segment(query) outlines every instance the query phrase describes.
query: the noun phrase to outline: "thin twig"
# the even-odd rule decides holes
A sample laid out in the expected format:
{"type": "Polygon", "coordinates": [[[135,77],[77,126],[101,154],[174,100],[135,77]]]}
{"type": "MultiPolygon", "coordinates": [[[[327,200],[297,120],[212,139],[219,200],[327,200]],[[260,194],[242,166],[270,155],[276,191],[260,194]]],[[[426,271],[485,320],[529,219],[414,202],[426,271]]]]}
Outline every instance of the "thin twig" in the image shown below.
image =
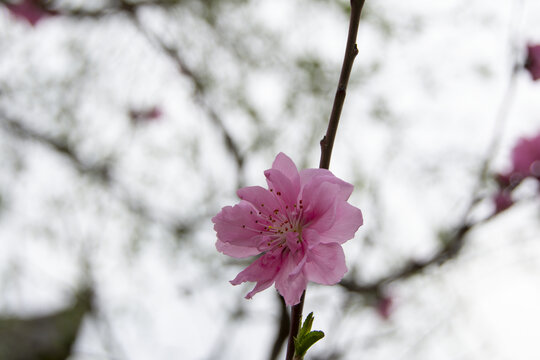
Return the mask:
{"type": "Polygon", "coordinates": [[[424,271],[428,268],[434,265],[439,266],[456,257],[461,251],[465,241],[465,237],[475,225],[463,224],[452,234],[450,234],[448,238],[444,239],[444,246],[430,257],[423,260],[411,260],[406,263],[400,268],[394,272],[372,283],[361,283],[346,279],[342,280],[339,284],[344,288],[352,292],[365,295],[373,295],[380,296],[383,292],[383,288],[390,283],[399,280],[404,280],[424,271]]]}
{"type": "Polygon", "coordinates": [[[356,43],[357,35],[361,13],[365,0],[351,0],[351,12],[348,35],[345,53],[339,81],[330,117],[329,123],[326,134],[321,141],[321,157],[319,167],[325,169],[329,168],[332,151],[340,117],[346,95],[346,91],[355,57],[358,53],[358,49],[356,43]]]}
{"type": "Polygon", "coordinates": [[[184,236],[192,230],[201,219],[206,218],[207,214],[182,221],[172,220],[164,220],[174,218],[174,216],[163,217],[156,214],[153,210],[140,200],[131,195],[129,191],[121,186],[112,174],[114,173],[113,164],[111,161],[94,163],[89,163],[80,156],[76,147],[67,140],[61,137],[49,135],[31,128],[20,121],[0,110],[0,126],[7,131],[21,139],[25,140],[34,141],[55,151],[68,160],[81,175],[86,176],[98,181],[100,185],[111,190],[116,190],[116,194],[118,198],[132,213],[150,223],[160,224],[179,237],[184,236]]]}
{"type": "Polygon", "coordinates": [[[384,293],[383,288],[390,283],[407,279],[413,276],[424,272],[433,266],[440,266],[450,260],[455,258],[461,253],[466,241],[466,236],[473,228],[490,221],[501,213],[495,212],[484,218],[473,223],[469,223],[469,218],[476,205],[485,199],[480,193],[487,180],[492,160],[498,148],[508,116],[509,110],[515,93],[517,76],[520,68],[520,64],[514,64],[510,76],[506,90],[500,104],[494,123],[494,131],[478,173],[476,184],[473,188],[470,202],[463,214],[460,223],[453,232],[447,235],[443,242],[443,246],[431,256],[427,259],[421,260],[410,260],[394,272],[375,281],[370,283],[359,283],[349,279],[345,279],[340,282],[340,285],[349,291],[360,294],[367,295],[369,294],[379,296],[384,293]]]}
{"type": "MultiPolygon", "coordinates": [[[[351,0],[351,10],[347,41],[342,68],[332,109],[326,134],[321,141],[321,155],[319,168],[329,169],[330,161],[341,113],[346,95],[346,91],[355,57],[358,53],[356,42],[360,18],[362,10],[365,0],[351,0]]],[[[301,324],[305,295],[306,291],[304,291],[301,297],[299,304],[293,306],[291,310],[291,325],[286,356],[286,360],[292,360],[294,355],[294,340],[298,333],[301,324]]]]}
{"type": "MultiPolygon", "coordinates": [[[[203,110],[214,125],[221,132],[225,146],[233,158],[237,166],[239,178],[238,183],[239,187],[243,186],[243,179],[244,157],[240,147],[226,127],[223,119],[211,104],[207,98],[206,89],[203,79],[191,68],[179,53],[178,49],[172,47],[166,44],[159,38],[147,30],[141,22],[137,14],[140,8],[150,6],[159,6],[166,7],[178,5],[179,1],[169,0],[142,0],[135,2],[130,2],[126,0],[115,0],[111,6],[93,10],[89,10],[80,8],[55,8],[51,2],[43,0],[39,0],[39,5],[45,10],[66,16],[76,18],[98,18],[117,13],[124,13],[132,20],[138,30],[145,36],[147,40],[159,50],[166,55],[174,62],[179,73],[191,81],[193,85],[193,89],[192,97],[195,103],[203,110]]],[[[6,1],[0,0],[0,4],[6,1]]]]}
{"type": "Polygon", "coordinates": [[[289,332],[290,324],[290,320],[287,307],[284,301],[283,297],[278,294],[277,298],[279,302],[280,308],[280,315],[278,328],[272,348],[269,360],[276,360],[284,344],[287,339],[289,332]]]}
{"type": "Polygon", "coordinates": [[[179,50],[165,43],[159,38],[148,31],[141,22],[137,15],[136,8],[133,12],[129,12],[131,19],[138,30],[146,37],[148,41],[165,54],[174,62],[179,73],[184,76],[192,82],[193,88],[192,97],[194,101],[207,115],[214,125],[218,128],[222,135],[225,146],[233,158],[237,166],[239,177],[239,185],[242,185],[244,162],[244,157],[237,142],[234,139],[226,127],[224,121],[207,98],[206,88],[204,84],[204,80],[189,66],[183,57],[179,54],[179,50]]]}
{"type": "Polygon", "coordinates": [[[305,297],[306,291],[304,290],[301,297],[300,302],[292,307],[291,312],[291,325],[289,335],[288,343],[287,347],[286,360],[292,360],[294,356],[295,351],[294,340],[297,335],[300,328],[305,297]]]}
{"type": "Polygon", "coordinates": [[[8,131],[23,139],[32,140],[48,146],[69,160],[77,170],[82,174],[89,175],[93,178],[105,184],[109,184],[111,180],[111,173],[110,164],[106,162],[94,164],[89,164],[80,157],[72,144],[65,139],[58,137],[54,137],[37,131],[25,125],[20,121],[16,120],[3,112],[0,112],[0,124],[8,131]]]}

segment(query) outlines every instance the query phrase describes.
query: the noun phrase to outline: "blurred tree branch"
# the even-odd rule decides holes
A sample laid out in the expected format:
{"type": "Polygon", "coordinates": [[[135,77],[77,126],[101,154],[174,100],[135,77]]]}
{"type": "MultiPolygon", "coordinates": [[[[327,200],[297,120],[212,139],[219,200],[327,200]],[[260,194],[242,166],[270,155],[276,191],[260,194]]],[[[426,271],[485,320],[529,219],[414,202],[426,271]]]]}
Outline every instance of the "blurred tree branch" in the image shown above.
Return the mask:
{"type": "MultiPolygon", "coordinates": [[[[203,110],[214,125],[221,133],[226,148],[234,160],[237,166],[239,178],[239,188],[243,182],[243,178],[244,156],[241,151],[239,145],[226,127],[223,120],[208,98],[207,92],[207,88],[203,79],[187,62],[179,53],[179,49],[167,44],[157,36],[149,32],[139,19],[138,12],[140,8],[149,6],[168,7],[181,4],[181,0],[147,0],[135,1],[117,0],[111,1],[110,5],[105,7],[93,10],[78,8],[60,8],[53,2],[43,0],[39,0],[39,4],[47,11],[56,11],[63,16],[82,18],[99,18],[116,13],[123,13],[129,16],[140,33],[159,51],[168,57],[175,65],[179,73],[190,81],[193,87],[192,96],[195,103],[203,110]]],[[[252,108],[249,104],[245,104],[248,110],[252,108]]]]}
{"type": "Polygon", "coordinates": [[[94,311],[93,298],[93,289],[85,288],[75,294],[72,304],[58,311],[45,315],[29,318],[0,318],[0,359],[5,360],[42,360],[51,359],[60,360],[67,359],[71,353],[72,347],[77,337],[84,317],[94,311]]]}
{"type": "Polygon", "coordinates": [[[351,292],[364,295],[373,295],[380,297],[384,292],[384,287],[392,282],[405,280],[415,275],[423,273],[433,266],[440,266],[459,256],[466,242],[466,235],[475,227],[491,220],[501,213],[495,212],[481,220],[471,223],[467,220],[474,209],[485,197],[480,194],[485,187],[490,175],[490,167],[499,145],[508,116],[509,111],[516,89],[516,82],[519,71],[522,66],[519,62],[519,56],[515,56],[516,61],[510,70],[508,83],[495,117],[492,135],[485,154],[482,158],[469,204],[464,213],[461,223],[452,231],[438,234],[443,245],[430,257],[423,260],[410,260],[406,262],[398,269],[392,273],[374,282],[368,283],[362,283],[349,279],[342,280],[339,284],[344,288],[351,292]]]}
{"type": "Polygon", "coordinates": [[[110,161],[105,161],[100,163],[90,164],[80,157],[75,146],[66,139],[61,137],[55,137],[35,130],[26,125],[22,121],[17,120],[0,110],[0,125],[6,130],[12,134],[24,140],[34,141],[43,145],[65,157],[81,175],[88,176],[96,180],[105,187],[118,189],[120,193],[119,198],[127,207],[130,211],[148,222],[161,224],[167,228],[178,237],[180,237],[192,231],[194,226],[203,218],[206,218],[206,214],[201,215],[187,221],[177,221],[165,220],[161,217],[156,215],[144,202],[130,195],[127,190],[122,188],[114,178],[113,163],[110,161]]]}
{"type": "Polygon", "coordinates": [[[106,185],[110,185],[111,179],[111,164],[107,162],[92,164],[86,163],[78,154],[74,146],[65,138],[51,136],[33,129],[3,112],[0,112],[1,123],[6,130],[19,137],[26,140],[32,140],[42,144],[56,151],[69,160],[72,165],[76,168],[78,172],[84,175],[88,175],[106,185]]]}
{"type": "Polygon", "coordinates": [[[151,43],[159,50],[174,62],[179,73],[191,81],[193,88],[192,97],[194,101],[207,115],[214,125],[221,132],[226,148],[233,158],[237,166],[239,177],[239,187],[242,185],[242,180],[244,161],[244,156],[241,152],[238,144],[227,129],[223,120],[211,103],[207,98],[206,87],[202,78],[189,66],[185,60],[179,53],[179,49],[165,43],[159,38],[148,31],[141,22],[136,12],[137,8],[133,8],[128,13],[136,27],[147,39],[151,43]]]}
{"type": "Polygon", "coordinates": [[[278,322],[276,329],[277,330],[272,347],[271,354],[270,352],[269,360],[276,360],[287,339],[289,333],[290,323],[290,319],[287,307],[282,296],[278,294],[279,307],[280,311],[278,322]]]}
{"type": "Polygon", "coordinates": [[[413,276],[424,272],[433,266],[440,266],[459,255],[465,243],[466,236],[474,225],[464,223],[450,234],[446,235],[441,235],[444,245],[429,258],[422,260],[409,260],[397,270],[390,274],[380,279],[370,283],[362,283],[349,279],[342,280],[339,284],[348,291],[364,295],[373,295],[380,296],[383,292],[384,287],[392,282],[405,280],[413,276]]]}

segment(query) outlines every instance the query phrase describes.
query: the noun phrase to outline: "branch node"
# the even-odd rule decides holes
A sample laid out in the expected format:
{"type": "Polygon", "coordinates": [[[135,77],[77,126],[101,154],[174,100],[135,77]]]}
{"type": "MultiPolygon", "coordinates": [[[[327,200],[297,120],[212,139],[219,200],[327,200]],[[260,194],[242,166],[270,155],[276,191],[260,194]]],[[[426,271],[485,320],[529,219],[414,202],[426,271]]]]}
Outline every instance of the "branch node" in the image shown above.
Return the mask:
{"type": "Polygon", "coordinates": [[[356,43],[355,42],[354,47],[352,51],[352,56],[355,57],[358,55],[359,51],[356,43]]]}

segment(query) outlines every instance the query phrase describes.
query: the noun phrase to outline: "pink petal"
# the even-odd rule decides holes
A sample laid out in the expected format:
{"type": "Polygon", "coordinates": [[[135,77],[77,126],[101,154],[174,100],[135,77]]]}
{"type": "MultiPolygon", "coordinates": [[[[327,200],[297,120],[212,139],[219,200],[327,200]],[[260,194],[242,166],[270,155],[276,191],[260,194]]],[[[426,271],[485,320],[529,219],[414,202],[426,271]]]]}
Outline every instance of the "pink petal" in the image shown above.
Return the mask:
{"type": "Polygon", "coordinates": [[[319,184],[326,182],[338,185],[340,190],[338,193],[338,200],[347,200],[351,194],[353,190],[353,185],[342,180],[333,175],[329,170],[323,169],[305,169],[300,172],[301,186],[303,188],[309,185],[313,186],[319,184]]]}
{"type": "Polygon", "coordinates": [[[335,207],[340,189],[338,185],[327,182],[319,183],[313,182],[305,187],[302,195],[304,215],[303,216],[309,228],[322,232],[327,230],[332,226],[335,221],[335,207]]]}
{"type": "Polygon", "coordinates": [[[514,148],[512,152],[513,168],[513,173],[516,173],[524,177],[532,175],[533,176],[537,176],[537,174],[533,174],[533,165],[536,161],[540,161],[540,134],[539,134],[531,138],[521,138],[517,144],[514,148]]]}
{"type": "Polygon", "coordinates": [[[283,297],[286,304],[292,306],[297,304],[300,302],[300,298],[304,290],[306,289],[308,280],[303,271],[298,271],[297,266],[301,263],[304,256],[300,253],[293,257],[290,252],[288,257],[287,255],[283,264],[275,280],[276,288],[283,297]]]}
{"type": "Polygon", "coordinates": [[[24,0],[14,4],[6,4],[9,11],[16,17],[27,20],[33,27],[42,19],[50,15],[55,15],[55,12],[49,11],[45,9],[35,0],[24,0]]]}
{"type": "Polygon", "coordinates": [[[493,199],[495,206],[495,213],[499,213],[506,210],[511,207],[514,203],[513,199],[512,198],[512,194],[510,191],[502,190],[497,193],[493,198],[493,199]]]}
{"type": "Polygon", "coordinates": [[[224,242],[218,239],[215,245],[218,251],[226,255],[237,258],[244,258],[259,254],[260,250],[256,247],[250,247],[240,246],[234,245],[230,243],[224,242]]]}
{"type": "Polygon", "coordinates": [[[344,253],[342,247],[336,243],[322,244],[312,249],[308,253],[308,258],[304,270],[308,280],[321,284],[330,285],[338,283],[343,277],[347,270],[344,253]]]}
{"type": "Polygon", "coordinates": [[[281,252],[277,253],[267,253],[261,256],[245,269],[236,276],[236,278],[231,281],[231,284],[236,285],[249,281],[257,283],[254,289],[246,295],[246,298],[250,298],[255,294],[271,286],[274,282],[276,276],[281,267],[282,259],[281,252]]]}
{"type": "Polygon", "coordinates": [[[357,230],[363,223],[363,218],[361,210],[353,206],[346,202],[341,202],[336,205],[335,216],[335,220],[331,227],[325,231],[319,233],[322,243],[335,242],[341,244],[353,238],[357,230]]]}
{"type": "MultiPolygon", "coordinates": [[[[233,207],[229,206],[224,207],[212,220],[219,242],[228,243],[237,247],[256,247],[260,239],[260,230],[263,226],[254,223],[254,216],[249,214],[254,212],[253,207],[245,201],[242,201],[233,207]]],[[[220,244],[222,250],[228,249],[234,252],[235,248],[226,247],[220,244]]]]}
{"type": "Polygon", "coordinates": [[[529,44],[527,47],[528,52],[525,67],[530,73],[533,80],[540,80],[540,44],[533,45],[529,44]]]}
{"type": "Polygon", "coordinates": [[[272,169],[277,170],[284,174],[291,182],[295,186],[300,184],[300,180],[299,173],[294,163],[288,156],[281,152],[276,156],[276,157],[272,165],[272,169]]]}
{"type": "Polygon", "coordinates": [[[299,181],[297,184],[293,184],[293,182],[280,171],[275,169],[269,169],[264,172],[267,179],[268,185],[277,198],[282,200],[285,205],[293,206],[296,203],[300,189],[299,181]]]}
{"type": "Polygon", "coordinates": [[[250,203],[259,211],[266,215],[271,215],[275,209],[280,208],[280,204],[275,197],[270,191],[259,186],[253,186],[249,187],[245,187],[238,190],[237,193],[240,199],[244,200],[250,203]]]}

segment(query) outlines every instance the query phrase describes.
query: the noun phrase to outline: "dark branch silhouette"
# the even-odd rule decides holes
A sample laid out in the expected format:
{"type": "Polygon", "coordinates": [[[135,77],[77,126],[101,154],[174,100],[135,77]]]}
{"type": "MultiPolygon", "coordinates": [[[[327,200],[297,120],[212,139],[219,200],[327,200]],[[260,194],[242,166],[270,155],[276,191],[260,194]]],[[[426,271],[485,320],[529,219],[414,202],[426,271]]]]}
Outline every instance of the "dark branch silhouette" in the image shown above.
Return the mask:
{"type": "MultiPolygon", "coordinates": [[[[351,0],[351,10],[347,41],[345,51],[344,58],[338,85],[332,109],[326,134],[321,141],[321,155],[319,168],[329,169],[330,161],[335,138],[345,98],[350,75],[354,61],[358,52],[356,42],[360,18],[365,0],[351,0]]],[[[294,340],[298,333],[300,327],[306,291],[304,291],[301,297],[299,304],[293,306],[291,310],[291,324],[288,343],[287,347],[286,360],[292,360],[295,352],[294,340]]]]}

